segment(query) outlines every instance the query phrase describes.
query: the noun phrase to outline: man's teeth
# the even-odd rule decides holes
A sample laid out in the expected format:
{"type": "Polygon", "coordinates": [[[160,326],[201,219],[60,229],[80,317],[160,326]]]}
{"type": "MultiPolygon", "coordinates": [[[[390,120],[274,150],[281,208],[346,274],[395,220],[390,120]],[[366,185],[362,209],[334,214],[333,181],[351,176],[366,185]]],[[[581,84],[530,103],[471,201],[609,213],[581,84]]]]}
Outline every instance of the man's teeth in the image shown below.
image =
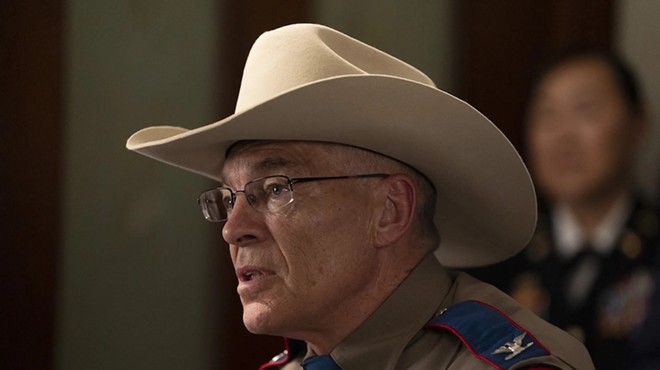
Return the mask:
{"type": "Polygon", "coordinates": [[[247,273],[246,272],[246,277],[248,281],[250,281],[259,277],[262,275],[261,272],[257,271],[251,271],[247,273]]]}

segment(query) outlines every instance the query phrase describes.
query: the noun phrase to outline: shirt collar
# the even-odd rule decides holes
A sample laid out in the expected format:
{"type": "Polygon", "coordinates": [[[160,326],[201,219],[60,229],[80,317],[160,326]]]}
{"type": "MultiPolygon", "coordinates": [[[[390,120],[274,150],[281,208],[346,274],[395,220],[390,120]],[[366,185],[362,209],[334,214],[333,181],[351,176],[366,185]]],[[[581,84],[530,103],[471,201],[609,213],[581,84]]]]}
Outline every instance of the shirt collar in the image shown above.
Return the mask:
{"type": "Polygon", "coordinates": [[[452,280],[448,272],[440,264],[432,253],[424,258],[419,264],[374,313],[332,351],[331,355],[343,370],[374,369],[386,369],[394,367],[405,347],[420,329],[434,316],[444,297],[451,288],[452,280]]]}
{"type": "Polygon", "coordinates": [[[555,226],[553,229],[553,235],[559,254],[568,259],[578,253],[582,246],[588,243],[599,253],[605,255],[610,253],[615,246],[621,230],[624,226],[628,216],[632,209],[632,200],[630,195],[625,195],[617,200],[600,224],[595,228],[592,240],[588,240],[574,215],[565,204],[561,204],[554,208],[551,213],[552,221],[555,226]]]}

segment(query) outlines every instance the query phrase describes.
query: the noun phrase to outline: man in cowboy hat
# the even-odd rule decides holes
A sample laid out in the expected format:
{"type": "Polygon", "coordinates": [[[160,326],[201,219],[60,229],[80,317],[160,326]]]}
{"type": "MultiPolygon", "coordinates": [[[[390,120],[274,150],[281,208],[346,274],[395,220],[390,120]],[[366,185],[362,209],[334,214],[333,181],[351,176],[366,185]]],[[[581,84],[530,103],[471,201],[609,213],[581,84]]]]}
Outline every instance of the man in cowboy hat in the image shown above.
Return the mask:
{"type": "Polygon", "coordinates": [[[527,171],[513,147],[495,126],[472,107],[440,90],[420,71],[389,55],[327,27],[301,23],[265,33],[255,43],[247,59],[235,114],[218,122],[190,130],[174,127],[149,127],[130,137],[126,147],[152,158],[219,181],[220,187],[203,192],[198,200],[206,220],[223,223],[222,235],[227,242],[236,272],[246,327],[252,332],[287,337],[287,350],[262,368],[303,369],[552,369],[592,369],[589,355],[578,341],[532,314],[499,291],[466,275],[446,269],[492,264],[519,252],[534,230],[536,209],[534,190],[527,171]]]}

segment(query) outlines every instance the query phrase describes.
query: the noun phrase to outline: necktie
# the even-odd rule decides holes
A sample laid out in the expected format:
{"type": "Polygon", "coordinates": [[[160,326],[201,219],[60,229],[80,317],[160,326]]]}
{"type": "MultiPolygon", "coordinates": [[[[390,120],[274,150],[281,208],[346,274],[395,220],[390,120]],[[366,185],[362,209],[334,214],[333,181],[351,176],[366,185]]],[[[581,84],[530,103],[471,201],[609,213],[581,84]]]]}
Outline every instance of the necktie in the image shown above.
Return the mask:
{"type": "Polygon", "coordinates": [[[321,355],[319,356],[311,357],[302,363],[303,369],[306,370],[341,370],[341,369],[332,358],[328,355],[321,355]]]}
{"type": "Polygon", "coordinates": [[[582,249],[573,259],[569,264],[569,269],[567,275],[566,297],[568,305],[571,309],[578,310],[583,304],[585,300],[590,293],[592,286],[600,272],[601,256],[595,251],[593,247],[589,245],[585,245],[582,249]]]}

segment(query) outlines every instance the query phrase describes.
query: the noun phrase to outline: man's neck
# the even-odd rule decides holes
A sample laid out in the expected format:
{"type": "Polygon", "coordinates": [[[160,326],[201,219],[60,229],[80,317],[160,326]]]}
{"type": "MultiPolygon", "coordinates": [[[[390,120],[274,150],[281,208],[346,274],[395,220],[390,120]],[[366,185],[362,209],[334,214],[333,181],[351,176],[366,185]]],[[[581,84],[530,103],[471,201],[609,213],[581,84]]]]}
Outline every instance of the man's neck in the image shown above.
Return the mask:
{"type": "Polygon", "coordinates": [[[330,354],[336,346],[359,326],[392,294],[408,275],[423,259],[423,254],[414,257],[410,255],[394,259],[385,258],[378,272],[374,273],[371,283],[366,285],[371,288],[359,297],[355,297],[350,304],[345,305],[349,311],[338,308],[336,317],[330,320],[332,333],[324,333],[320,332],[306,340],[311,350],[318,355],[330,354]]]}

